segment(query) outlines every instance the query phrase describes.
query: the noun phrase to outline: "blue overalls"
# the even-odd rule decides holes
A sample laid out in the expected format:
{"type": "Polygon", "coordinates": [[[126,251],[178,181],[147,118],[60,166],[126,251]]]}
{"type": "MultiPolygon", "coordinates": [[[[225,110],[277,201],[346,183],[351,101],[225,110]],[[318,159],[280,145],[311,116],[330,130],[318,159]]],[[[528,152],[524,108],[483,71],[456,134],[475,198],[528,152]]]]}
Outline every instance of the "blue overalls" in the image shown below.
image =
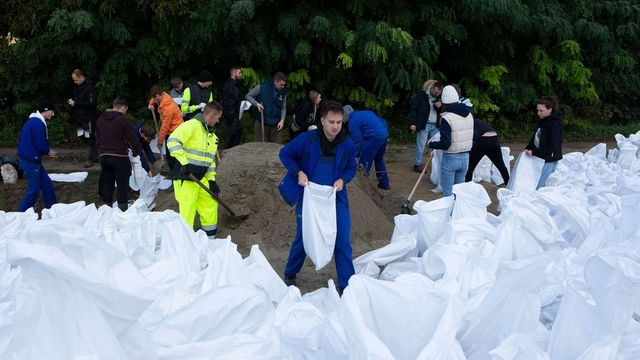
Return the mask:
{"type": "MultiPolygon", "coordinates": [[[[344,289],[348,284],[348,280],[355,272],[352,260],[352,250],[350,240],[350,230],[351,226],[349,208],[338,196],[336,199],[336,210],[337,232],[334,253],[339,287],[344,289]]],[[[284,272],[286,277],[293,277],[302,269],[306,255],[303,245],[302,232],[302,209],[303,197],[296,203],[296,220],[297,228],[295,238],[291,248],[287,263],[284,272]]],[[[318,163],[309,176],[309,181],[322,185],[333,186],[335,180],[336,160],[336,156],[320,156],[318,163]]]]}

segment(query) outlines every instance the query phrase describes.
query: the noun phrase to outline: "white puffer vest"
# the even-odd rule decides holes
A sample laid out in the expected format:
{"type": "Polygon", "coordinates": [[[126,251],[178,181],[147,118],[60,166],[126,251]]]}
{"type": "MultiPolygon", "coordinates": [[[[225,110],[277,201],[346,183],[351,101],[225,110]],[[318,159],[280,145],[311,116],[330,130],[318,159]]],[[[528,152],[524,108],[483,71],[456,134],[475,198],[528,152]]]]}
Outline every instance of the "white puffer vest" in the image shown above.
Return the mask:
{"type": "Polygon", "coordinates": [[[474,122],[472,114],[470,113],[465,117],[453,113],[447,112],[442,114],[442,118],[447,121],[451,128],[451,146],[443,153],[456,153],[467,152],[471,150],[473,143],[474,122]]]}

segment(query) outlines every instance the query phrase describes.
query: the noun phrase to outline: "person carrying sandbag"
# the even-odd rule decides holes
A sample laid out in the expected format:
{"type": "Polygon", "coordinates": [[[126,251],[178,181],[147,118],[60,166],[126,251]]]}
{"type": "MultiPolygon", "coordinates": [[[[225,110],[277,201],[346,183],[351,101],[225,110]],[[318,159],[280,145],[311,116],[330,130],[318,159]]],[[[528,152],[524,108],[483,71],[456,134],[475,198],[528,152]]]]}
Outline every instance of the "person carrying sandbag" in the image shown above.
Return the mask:
{"type": "Polygon", "coordinates": [[[333,186],[336,192],[336,235],[334,253],[337,270],[339,293],[347,286],[349,278],[355,273],[352,258],[352,250],[350,240],[350,228],[351,222],[348,203],[348,194],[345,184],[352,180],[356,173],[355,145],[343,126],[343,106],[335,101],[327,101],[322,108],[320,125],[318,129],[305,132],[294,139],[281,149],[279,157],[288,172],[279,185],[281,194],[286,202],[291,205],[296,204],[296,220],[297,228],[295,237],[284,272],[284,277],[286,285],[296,285],[296,275],[301,269],[306,256],[303,241],[302,216],[304,188],[311,182],[322,185],[333,186]]]}

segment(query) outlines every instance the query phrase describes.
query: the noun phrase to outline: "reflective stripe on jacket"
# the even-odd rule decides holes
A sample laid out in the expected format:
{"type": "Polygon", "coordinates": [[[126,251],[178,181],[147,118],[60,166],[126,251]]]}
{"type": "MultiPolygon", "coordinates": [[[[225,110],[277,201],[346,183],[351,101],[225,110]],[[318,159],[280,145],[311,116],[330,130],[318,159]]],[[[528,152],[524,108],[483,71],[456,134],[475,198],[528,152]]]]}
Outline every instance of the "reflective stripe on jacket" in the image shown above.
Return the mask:
{"type": "Polygon", "coordinates": [[[191,121],[184,122],[173,132],[167,140],[167,146],[171,155],[183,166],[190,164],[195,166],[206,167],[206,173],[202,181],[209,180],[214,181],[216,177],[216,157],[218,142],[218,138],[211,128],[207,127],[200,113],[191,121]]]}

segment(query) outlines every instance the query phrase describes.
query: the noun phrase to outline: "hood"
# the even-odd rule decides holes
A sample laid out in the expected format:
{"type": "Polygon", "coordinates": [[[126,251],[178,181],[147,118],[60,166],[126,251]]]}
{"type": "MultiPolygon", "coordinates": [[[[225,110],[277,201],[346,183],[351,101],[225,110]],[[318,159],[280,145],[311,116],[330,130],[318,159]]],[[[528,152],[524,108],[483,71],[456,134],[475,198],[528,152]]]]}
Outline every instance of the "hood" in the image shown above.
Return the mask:
{"type": "Polygon", "coordinates": [[[558,111],[554,111],[548,116],[544,118],[540,119],[540,121],[551,122],[553,122],[562,121],[563,117],[561,113],[558,111]]]}
{"type": "Polygon", "coordinates": [[[196,115],[190,120],[189,121],[195,120],[201,123],[206,131],[210,133],[213,133],[214,131],[214,127],[211,127],[206,124],[203,113],[199,113],[196,115]]]}
{"type": "Polygon", "coordinates": [[[448,106],[446,110],[444,110],[444,111],[456,114],[460,116],[465,117],[469,115],[471,111],[470,107],[463,103],[456,103],[448,106]]]}
{"type": "Polygon", "coordinates": [[[118,111],[111,109],[107,109],[105,113],[102,116],[102,120],[108,121],[112,121],[116,119],[124,116],[123,114],[118,111]]]}

